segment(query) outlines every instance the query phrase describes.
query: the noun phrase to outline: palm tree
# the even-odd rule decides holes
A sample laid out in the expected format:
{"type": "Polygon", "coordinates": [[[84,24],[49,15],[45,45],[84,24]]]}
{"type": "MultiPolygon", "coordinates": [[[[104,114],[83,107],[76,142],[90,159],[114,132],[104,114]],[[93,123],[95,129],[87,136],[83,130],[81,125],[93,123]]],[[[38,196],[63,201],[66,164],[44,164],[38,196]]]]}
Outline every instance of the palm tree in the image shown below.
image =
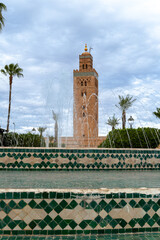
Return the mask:
{"type": "Polygon", "coordinates": [[[156,111],[152,113],[154,114],[157,118],[160,118],[160,108],[156,108],[156,111]],[[158,111],[156,112],[156,111],[158,111]]]}
{"type": "Polygon", "coordinates": [[[2,14],[2,11],[5,10],[6,12],[7,8],[5,5],[6,4],[0,3],[0,30],[1,32],[3,25],[4,27],[4,20],[5,20],[2,14]]]}
{"type": "Polygon", "coordinates": [[[9,102],[8,113],[7,128],[7,132],[9,132],[9,123],[10,119],[11,103],[11,97],[12,87],[13,77],[15,76],[19,77],[17,78],[23,77],[23,73],[22,75],[23,69],[20,68],[18,64],[13,64],[13,63],[9,65],[5,65],[4,69],[1,69],[1,73],[2,73],[7,76],[8,74],[9,76],[9,102]]]}
{"type": "Polygon", "coordinates": [[[43,136],[43,132],[48,128],[46,127],[40,127],[36,130],[38,130],[40,134],[41,143],[41,147],[44,146],[45,146],[45,142],[43,136]]]}
{"type": "Polygon", "coordinates": [[[112,132],[119,123],[119,119],[115,117],[115,113],[112,118],[109,117],[107,122],[105,123],[111,126],[112,128],[112,132]]]}
{"type": "Polygon", "coordinates": [[[127,93],[126,97],[120,96],[119,94],[118,98],[119,96],[119,102],[118,104],[120,105],[114,105],[117,107],[122,111],[122,129],[125,129],[126,123],[126,110],[128,110],[132,105],[135,100],[136,102],[136,99],[133,99],[133,96],[131,96],[128,94],[127,93]]]}
{"type": "Polygon", "coordinates": [[[40,134],[40,138],[42,138],[43,134],[43,132],[48,128],[46,127],[40,127],[36,130],[38,130],[40,134]]]}

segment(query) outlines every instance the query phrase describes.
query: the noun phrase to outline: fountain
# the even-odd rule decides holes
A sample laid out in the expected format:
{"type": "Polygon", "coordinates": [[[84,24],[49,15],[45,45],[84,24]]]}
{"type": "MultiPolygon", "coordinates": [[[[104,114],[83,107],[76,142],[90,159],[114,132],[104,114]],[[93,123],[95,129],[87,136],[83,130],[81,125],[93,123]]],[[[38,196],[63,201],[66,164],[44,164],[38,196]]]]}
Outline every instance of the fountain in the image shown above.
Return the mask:
{"type": "MultiPolygon", "coordinates": [[[[155,232],[159,232],[160,228],[160,220],[159,216],[160,208],[160,189],[157,184],[147,184],[147,180],[151,181],[152,172],[158,177],[157,172],[160,168],[160,151],[157,149],[115,149],[97,148],[98,144],[106,138],[98,136],[98,75],[92,64],[93,59],[86,46],[83,54],[79,56],[80,62],[80,70],[74,70],[74,115],[73,119],[74,125],[74,134],[66,143],[66,137],[61,137],[61,142],[65,144],[67,148],[36,148],[14,147],[0,148],[0,167],[1,173],[0,184],[5,187],[0,189],[0,235],[43,235],[47,236],[56,235],[87,235],[87,240],[90,234],[111,234],[155,232]],[[133,181],[129,182],[136,185],[130,187],[120,186],[120,179],[124,178],[127,183],[132,176],[133,181]],[[142,186],[135,183],[139,173],[139,177],[148,173],[142,186]],[[60,182],[57,189],[56,181],[58,177],[60,182]],[[68,187],[67,183],[72,180],[72,184],[68,187]],[[119,174],[116,180],[115,179],[116,174],[119,174]],[[137,170],[148,170],[139,172],[137,170]],[[5,179],[9,179],[6,184],[5,179]],[[61,181],[62,187],[59,186],[61,181]],[[8,178],[4,177],[8,174],[8,178]],[[105,180],[105,184],[101,183],[105,180]],[[12,188],[10,186],[12,181],[12,188]]],[[[58,117],[53,111],[53,117],[56,122],[58,117]]],[[[55,139],[57,135],[58,122],[55,128],[55,139]]],[[[112,148],[113,141],[109,138],[112,148]]],[[[129,140],[129,130],[126,129],[129,140]]],[[[130,140],[131,148],[132,144],[130,140]]]]}

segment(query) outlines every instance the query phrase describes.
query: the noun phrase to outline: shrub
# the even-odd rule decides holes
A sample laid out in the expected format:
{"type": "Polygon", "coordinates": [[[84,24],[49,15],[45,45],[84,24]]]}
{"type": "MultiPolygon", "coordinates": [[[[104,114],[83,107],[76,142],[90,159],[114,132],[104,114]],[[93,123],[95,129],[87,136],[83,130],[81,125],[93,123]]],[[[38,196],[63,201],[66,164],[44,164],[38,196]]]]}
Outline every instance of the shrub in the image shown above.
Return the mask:
{"type": "Polygon", "coordinates": [[[137,129],[116,129],[112,131],[109,132],[105,141],[102,142],[99,146],[99,147],[104,148],[156,148],[160,143],[160,130],[155,128],[139,128],[137,129]]]}
{"type": "Polygon", "coordinates": [[[31,134],[32,133],[22,134],[15,133],[9,132],[11,133],[5,133],[3,136],[3,146],[7,146],[14,147],[14,146],[21,147],[40,147],[41,145],[41,139],[39,135],[31,134]]]}

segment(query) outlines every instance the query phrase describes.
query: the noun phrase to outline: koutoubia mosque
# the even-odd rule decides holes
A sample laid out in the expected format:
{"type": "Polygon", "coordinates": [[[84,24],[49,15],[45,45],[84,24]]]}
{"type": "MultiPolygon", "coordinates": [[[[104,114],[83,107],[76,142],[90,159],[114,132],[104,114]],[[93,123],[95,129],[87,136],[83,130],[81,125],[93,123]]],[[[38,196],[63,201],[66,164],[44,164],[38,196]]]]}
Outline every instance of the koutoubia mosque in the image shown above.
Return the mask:
{"type": "Polygon", "coordinates": [[[93,67],[93,58],[90,52],[88,52],[87,45],[86,43],[84,51],[79,57],[79,70],[73,70],[73,95],[74,99],[73,106],[73,137],[62,137],[61,142],[65,144],[66,147],[97,147],[101,142],[105,140],[106,137],[102,137],[98,136],[98,75],[97,71],[93,67]]]}

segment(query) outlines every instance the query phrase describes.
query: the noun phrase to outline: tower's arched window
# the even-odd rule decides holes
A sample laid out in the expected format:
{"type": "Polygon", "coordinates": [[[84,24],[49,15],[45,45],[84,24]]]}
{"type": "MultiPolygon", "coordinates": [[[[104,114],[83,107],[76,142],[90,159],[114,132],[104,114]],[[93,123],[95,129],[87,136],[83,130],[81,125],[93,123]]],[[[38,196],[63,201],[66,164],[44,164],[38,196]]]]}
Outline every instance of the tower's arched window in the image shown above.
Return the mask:
{"type": "Polygon", "coordinates": [[[83,117],[85,117],[85,113],[83,111],[83,117]]]}
{"type": "Polygon", "coordinates": [[[87,86],[87,81],[85,81],[85,86],[87,86]]]}
{"type": "Polygon", "coordinates": [[[84,63],[82,66],[83,70],[84,68],[84,63]]]}
{"type": "Polygon", "coordinates": [[[88,66],[87,65],[86,63],[86,70],[88,66]]]}
{"type": "Polygon", "coordinates": [[[83,86],[83,81],[81,81],[81,86],[83,86]]]}
{"type": "Polygon", "coordinates": [[[84,97],[86,96],[86,92],[81,92],[81,96],[84,97]]]}

